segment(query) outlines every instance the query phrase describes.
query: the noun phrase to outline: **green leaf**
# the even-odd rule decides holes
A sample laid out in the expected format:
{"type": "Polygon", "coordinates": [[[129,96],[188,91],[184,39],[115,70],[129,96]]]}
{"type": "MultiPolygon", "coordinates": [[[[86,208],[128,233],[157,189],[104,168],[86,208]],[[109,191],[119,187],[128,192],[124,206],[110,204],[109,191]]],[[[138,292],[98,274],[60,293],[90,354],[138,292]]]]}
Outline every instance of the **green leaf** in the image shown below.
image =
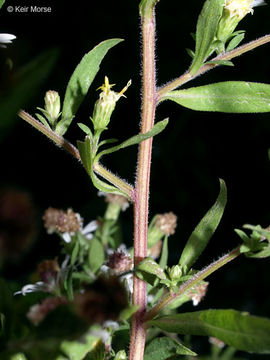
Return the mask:
{"type": "Polygon", "coordinates": [[[46,119],[41,115],[37,113],[35,114],[39,121],[45,126],[50,129],[51,129],[51,128],[46,119]]]}
{"type": "Polygon", "coordinates": [[[19,69],[14,75],[13,81],[14,85],[12,89],[7,94],[1,94],[0,107],[1,120],[0,123],[0,138],[4,136],[12,127],[18,118],[17,113],[22,108],[32,101],[35,94],[40,87],[42,83],[46,81],[56,62],[58,55],[58,50],[52,49],[41,54],[19,69]]]}
{"type": "Polygon", "coordinates": [[[234,81],[229,82],[222,82],[181,90],[173,91],[167,94],[162,100],[169,99],[183,106],[194,110],[205,111],[213,111],[229,113],[245,113],[270,112],[270,84],[248,82],[234,81]]]}
{"type": "Polygon", "coordinates": [[[179,314],[175,315],[161,317],[155,320],[148,321],[148,324],[153,325],[165,331],[172,332],[180,334],[189,335],[214,336],[231,346],[239,350],[256,353],[270,353],[270,320],[266,318],[251,316],[246,313],[240,312],[233,310],[206,310],[196,312],[179,314]]]}
{"type": "Polygon", "coordinates": [[[91,144],[91,140],[89,136],[86,136],[84,142],[80,141],[77,142],[77,144],[80,155],[81,160],[84,167],[88,174],[91,175],[92,171],[92,155],[91,144]]]}
{"type": "Polygon", "coordinates": [[[250,239],[249,238],[245,232],[239,229],[234,229],[234,230],[245,243],[248,243],[250,239]]]}
{"type": "Polygon", "coordinates": [[[0,10],[5,2],[5,0],[0,0],[0,10]]]}
{"type": "Polygon", "coordinates": [[[105,358],[105,347],[104,343],[100,340],[94,348],[94,349],[90,351],[84,359],[85,360],[104,360],[105,358]]]}
{"type": "Polygon", "coordinates": [[[69,301],[73,301],[73,273],[71,268],[68,273],[64,282],[64,288],[65,288],[67,292],[67,296],[69,301]]]}
{"type": "Polygon", "coordinates": [[[93,163],[91,147],[91,140],[89,136],[86,136],[85,140],[84,142],[80,141],[77,142],[77,145],[83,165],[86,170],[92,181],[94,186],[99,190],[106,193],[113,193],[126,196],[128,197],[128,194],[125,193],[115,187],[108,184],[98,178],[95,174],[93,170],[93,163]]]}
{"type": "Polygon", "coordinates": [[[67,86],[63,104],[62,117],[58,123],[56,127],[56,132],[60,135],[64,135],[68,128],[79,107],[87,93],[89,88],[93,81],[99,69],[102,60],[108,51],[110,49],[122,41],[122,39],[110,39],[100,43],[84,56],[81,61],[76,68],[71,77],[67,86]]]}
{"type": "Polygon", "coordinates": [[[186,48],[186,50],[189,56],[193,59],[195,55],[194,51],[190,50],[192,49],[186,48]]]}
{"type": "Polygon", "coordinates": [[[207,0],[204,4],[203,8],[199,16],[196,29],[196,46],[195,53],[193,61],[191,65],[190,71],[191,75],[195,75],[198,70],[202,65],[207,58],[211,53],[212,49],[212,45],[214,41],[219,21],[222,15],[224,0],[207,0]]]}
{"type": "Polygon", "coordinates": [[[156,338],[149,343],[146,347],[145,353],[144,356],[144,360],[165,360],[172,356],[177,355],[189,355],[194,356],[198,355],[180,343],[170,338],[166,337],[162,337],[160,338],[156,338]]]}
{"type": "Polygon", "coordinates": [[[217,199],[215,203],[209,210],[203,218],[196,227],[189,238],[187,243],[182,253],[180,258],[179,263],[182,267],[186,265],[188,269],[192,266],[203,251],[214,233],[222,217],[225,207],[227,199],[227,193],[226,186],[224,181],[220,179],[220,191],[217,199]]]}
{"type": "Polygon", "coordinates": [[[0,336],[3,334],[4,330],[5,321],[5,317],[4,314],[0,313],[0,336]]]}
{"type": "Polygon", "coordinates": [[[233,62],[228,60],[212,60],[214,61],[209,61],[204,64],[208,64],[222,65],[226,66],[234,66],[233,62]]]}
{"type": "Polygon", "coordinates": [[[112,138],[111,139],[107,139],[100,142],[99,141],[98,147],[100,147],[106,144],[113,143],[117,142],[118,140],[119,139],[112,138]]]}
{"type": "Polygon", "coordinates": [[[76,241],[74,247],[72,251],[70,263],[73,267],[77,259],[79,253],[80,247],[79,239],[76,238],[76,241]]]}
{"type": "Polygon", "coordinates": [[[162,268],[151,258],[149,258],[147,257],[139,263],[135,270],[137,276],[140,277],[141,272],[142,273],[146,273],[154,275],[160,279],[166,279],[166,276],[162,268]]]}
{"type": "Polygon", "coordinates": [[[63,353],[67,356],[69,360],[80,360],[84,359],[86,355],[96,347],[100,341],[99,337],[88,335],[84,337],[84,341],[63,341],[61,344],[60,348],[63,353]]]}
{"type": "Polygon", "coordinates": [[[260,225],[255,226],[247,224],[242,227],[253,230],[252,234],[251,234],[250,238],[241,230],[235,228],[236,233],[239,235],[244,242],[240,248],[241,253],[244,253],[246,257],[257,258],[265,258],[270,256],[270,232],[266,229],[262,229],[260,225]]]}
{"type": "Polygon", "coordinates": [[[97,155],[96,160],[98,161],[103,155],[107,154],[112,153],[119,150],[139,143],[154,136],[158,134],[164,130],[168,123],[168,119],[162,120],[155,124],[151,130],[143,134],[139,134],[132,137],[120,144],[111,148],[104,150],[97,155]]]}
{"type": "Polygon", "coordinates": [[[132,305],[127,308],[126,308],[120,312],[119,319],[123,321],[127,321],[139,308],[139,306],[137,305],[132,305]]]}
{"type": "Polygon", "coordinates": [[[226,52],[228,52],[232,50],[237,47],[244,38],[245,37],[245,33],[243,32],[241,33],[239,35],[239,33],[231,39],[226,49],[226,52]]]}
{"type": "Polygon", "coordinates": [[[165,269],[167,265],[168,257],[168,236],[166,236],[163,242],[163,245],[161,254],[160,258],[159,265],[162,269],[165,269]]]}
{"type": "Polygon", "coordinates": [[[84,133],[86,133],[86,135],[90,135],[91,137],[92,133],[89,127],[88,128],[85,124],[81,123],[79,123],[77,124],[84,133]]]}
{"type": "Polygon", "coordinates": [[[13,355],[12,355],[10,359],[11,360],[27,360],[27,359],[23,353],[18,353],[13,355]]]}
{"type": "Polygon", "coordinates": [[[89,250],[88,259],[89,266],[94,273],[103,265],[105,257],[103,245],[101,243],[95,236],[93,239],[91,239],[89,250]]]}
{"type": "Polygon", "coordinates": [[[263,237],[265,237],[270,243],[270,231],[266,229],[260,228],[262,227],[258,225],[256,226],[248,224],[246,224],[242,227],[248,229],[255,231],[260,235],[263,237]]]}

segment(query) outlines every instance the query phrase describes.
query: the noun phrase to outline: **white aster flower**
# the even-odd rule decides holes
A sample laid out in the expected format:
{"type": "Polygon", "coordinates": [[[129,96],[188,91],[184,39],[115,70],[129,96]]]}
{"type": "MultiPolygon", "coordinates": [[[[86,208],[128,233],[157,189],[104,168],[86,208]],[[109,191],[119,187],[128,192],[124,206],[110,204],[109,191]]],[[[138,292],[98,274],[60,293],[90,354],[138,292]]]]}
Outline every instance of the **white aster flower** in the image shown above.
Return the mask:
{"type": "MultiPolygon", "coordinates": [[[[94,221],[96,220],[90,222],[83,228],[81,228],[80,232],[89,240],[93,238],[93,234],[92,233],[96,230],[98,226],[97,221],[94,221]]],[[[71,238],[74,233],[66,232],[65,232],[62,234],[61,235],[63,239],[66,243],[70,243],[71,242],[71,238]]]]}
{"type": "Polygon", "coordinates": [[[108,320],[104,322],[103,325],[104,328],[109,328],[115,331],[119,328],[119,323],[115,321],[111,320],[108,320]]]}
{"type": "Polygon", "coordinates": [[[236,16],[240,19],[241,19],[249,13],[253,14],[254,11],[253,8],[260,5],[264,4],[264,0],[225,0],[225,2],[224,6],[230,13],[230,17],[232,17],[236,16]]]}
{"type": "Polygon", "coordinates": [[[24,296],[29,293],[34,292],[39,292],[37,291],[46,292],[48,291],[48,285],[42,281],[40,281],[33,284],[28,284],[24,286],[23,287],[20,291],[15,292],[14,295],[22,294],[24,296]]]}
{"type": "Polygon", "coordinates": [[[16,39],[16,36],[11,34],[5,33],[0,33],[0,47],[6,48],[6,45],[4,44],[12,43],[13,40],[16,39]]]}

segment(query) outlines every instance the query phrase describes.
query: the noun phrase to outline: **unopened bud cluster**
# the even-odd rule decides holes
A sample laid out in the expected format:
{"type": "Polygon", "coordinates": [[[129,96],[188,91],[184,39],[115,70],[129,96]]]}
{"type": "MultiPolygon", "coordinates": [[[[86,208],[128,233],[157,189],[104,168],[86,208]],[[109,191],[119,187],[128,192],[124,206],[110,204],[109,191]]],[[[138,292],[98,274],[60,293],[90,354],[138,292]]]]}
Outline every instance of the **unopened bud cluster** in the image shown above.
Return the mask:
{"type": "Polygon", "coordinates": [[[133,263],[133,262],[129,255],[122,251],[115,251],[113,254],[109,255],[107,262],[107,266],[114,271],[115,274],[120,274],[128,271],[132,269],[133,263]]]}
{"type": "Polygon", "coordinates": [[[61,210],[50,207],[45,212],[43,216],[44,226],[49,234],[56,232],[63,233],[67,232],[70,233],[74,233],[80,230],[82,225],[82,220],[79,214],[74,212],[71,208],[66,211],[61,210]]]}
{"type": "Polygon", "coordinates": [[[179,265],[175,265],[173,266],[167,270],[168,273],[171,279],[172,280],[177,281],[181,278],[182,274],[182,271],[180,266],[179,265]]]}

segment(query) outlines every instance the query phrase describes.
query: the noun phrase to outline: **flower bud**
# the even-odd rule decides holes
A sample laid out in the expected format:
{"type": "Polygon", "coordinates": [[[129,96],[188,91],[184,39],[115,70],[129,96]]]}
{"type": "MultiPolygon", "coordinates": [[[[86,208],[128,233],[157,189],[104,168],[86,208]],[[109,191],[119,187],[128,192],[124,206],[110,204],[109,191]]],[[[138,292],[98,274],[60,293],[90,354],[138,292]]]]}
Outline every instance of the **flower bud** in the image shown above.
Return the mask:
{"type": "Polygon", "coordinates": [[[182,275],[182,271],[180,266],[179,265],[175,265],[173,266],[167,270],[171,280],[176,281],[180,280],[180,279],[182,275]]]}
{"type": "Polygon", "coordinates": [[[59,116],[60,114],[61,103],[60,102],[60,97],[57,91],[50,90],[48,91],[47,91],[44,99],[45,101],[45,109],[47,112],[49,116],[49,118],[48,120],[53,124],[59,116]]]}
{"type": "Polygon", "coordinates": [[[125,350],[120,350],[120,352],[119,350],[115,356],[114,360],[127,360],[127,356],[125,350]]]}
{"type": "Polygon", "coordinates": [[[115,84],[109,84],[109,80],[106,76],[104,83],[100,88],[102,91],[99,97],[94,106],[94,109],[92,119],[95,131],[100,131],[105,130],[110,121],[111,115],[115,107],[116,103],[120,97],[124,96],[123,94],[131,84],[130,80],[124,89],[119,93],[112,91],[111,88],[115,84]]]}

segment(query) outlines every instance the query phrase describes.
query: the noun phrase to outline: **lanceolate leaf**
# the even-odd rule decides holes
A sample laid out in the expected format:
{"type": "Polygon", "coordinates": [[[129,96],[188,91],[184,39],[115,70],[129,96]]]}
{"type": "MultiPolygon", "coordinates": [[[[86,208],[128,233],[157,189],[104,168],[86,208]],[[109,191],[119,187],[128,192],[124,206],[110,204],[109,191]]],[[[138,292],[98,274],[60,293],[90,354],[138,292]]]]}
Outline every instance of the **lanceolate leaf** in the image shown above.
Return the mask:
{"type": "Polygon", "coordinates": [[[237,35],[233,37],[231,41],[229,43],[226,49],[226,52],[230,51],[237,47],[242,40],[244,39],[245,34],[243,31],[242,33],[238,33],[237,35]]]}
{"type": "Polygon", "coordinates": [[[93,161],[91,151],[91,141],[89,136],[86,136],[85,140],[84,142],[80,141],[77,142],[77,144],[81,159],[82,162],[84,167],[89,175],[93,183],[93,184],[97,189],[106,193],[113,193],[126,196],[128,195],[124,193],[117,189],[116,187],[112,186],[101,180],[96,176],[93,170],[93,161]]]}
{"type": "Polygon", "coordinates": [[[245,113],[270,112],[270,84],[248,82],[234,81],[230,82],[223,82],[206,85],[183,90],[179,90],[168,93],[163,99],[169,99],[183,106],[194,110],[205,111],[213,111],[229,113],[245,113]]]}
{"type": "Polygon", "coordinates": [[[71,122],[84,98],[87,93],[89,88],[97,73],[101,62],[104,57],[110,48],[116,45],[123,40],[121,39],[110,39],[102,42],[85,55],[77,66],[68,83],[63,104],[62,117],[57,125],[56,130],[57,134],[62,135],[66,132],[71,122]]]}
{"type": "Polygon", "coordinates": [[[202,10],[199,16],[196,29],[196,45],[195,54],[190,70],[191,75],[195,75],[198,70],[204,62],[211,52],[211,46],[214,40],[220,18],[222,14],[224,1],[222,0],[207,0],[204,5],[202,10]]]}
{"type": "Polygon", "coordinates": [[[259,317],[251,316],[246,313],[239,312],[234,310],[208,310],[202,311],[166,316],[150,321],[149,324],[153,325],[165,331],[187,335],[194,335],[211,336],[216,337],[231,346],[239,350],[256,353],[270,353],[270,319],[259,317]]]}
{"type": "Polygon", "coordinates": [[[233,66],[235,65],[231,62],[233,61],[225,60],[212,60],[214,61],[209,61],[204,64],[211,64],[222,65],[229,66],[233,66]]]}
{"type": "Polygon", "coordinates": [[[99,160],[103,155],[107,154],[112,153],[119,150],[129,146],[135,145],[158,134],[164,130],[168,123],[168,118],[164,120],[159,122],[155,124],[151,130],[143,134],[139,134],[132,137],[120,144],[111,148],[104,150],[97,155],[96,160],[99,160]]]}
{"type": "Polygon", "coordinates": [[[105,258],[103,245],[101,243],[98,239],[94,237],[91,241],[89,249],[89,254],[88,259],[89,265],[92,271],[95,272],[102,266],[105,258]]]}
{"type": "Polygon", "coordinates": [[[136,267],[135,272],[137,277],[151,285],[154,286],[158,278],[159,279],[165,280],[166,276],[163,269],[151,258],[145,258],[144,260],[140,262],[138,266],[136,267]]]}
{"type": "Polygon", "coordinates": [[[1,8],[5,2],[5,0],[0,0],[0,10],[1,8]]]}
{"type": "Polygon", "coordinates": [[[180,343],[170,338],[166,337],[160,337],[162,338],[157,338],[151,341],[147,347],[146,348],[144,356],[144,360],[164,360],[170,358],[175,355],[189,355],[194,356],[198,355],[180,343]]]}
{"type": "Polygon", "coordinates": [[[87,335],[84,340],[85,341],[78,340],[80,341],[63,341],[60,348],[63,353],[67,356],[69,360],[80,360],[84,359],[87,354],[91,351],[92,351],[99,345],[100,341],[100,339],[96,336],[87,335]]]}
{"type": "Polygon", "coordinates": [[[209,241],[216,229],[222,217],[226,203],[227,199],[227,193],[226,186],[224,181],[220,179],[220,192],[217,199],[215,203],[209,210],[193,231],[183,251],[179,261],[179,264],[183,266],[187,266],[188,270],[192,266],[203,251],[207,245],[209,241]]]}
{"type": "Polygon", "coordinates": [[[159,262],[159,266],[163,269],[165,269],[167,265],[169,253],[168,255],[168,236],[165,236],[165,238],[163,242],[162,250],[159,262]]]}

